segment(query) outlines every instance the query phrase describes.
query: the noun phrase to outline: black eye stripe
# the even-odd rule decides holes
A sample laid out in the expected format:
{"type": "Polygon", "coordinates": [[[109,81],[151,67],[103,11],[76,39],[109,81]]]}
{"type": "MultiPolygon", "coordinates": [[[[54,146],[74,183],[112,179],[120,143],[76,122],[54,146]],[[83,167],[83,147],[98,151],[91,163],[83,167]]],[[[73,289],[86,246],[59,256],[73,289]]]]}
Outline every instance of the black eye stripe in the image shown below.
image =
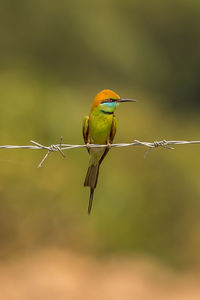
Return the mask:
{"type": "Polygon", "coordinates": [[[103,104],[104,103],[115,102],[117,100],[110,98],[104,100],[100,103],[103,104]]]}

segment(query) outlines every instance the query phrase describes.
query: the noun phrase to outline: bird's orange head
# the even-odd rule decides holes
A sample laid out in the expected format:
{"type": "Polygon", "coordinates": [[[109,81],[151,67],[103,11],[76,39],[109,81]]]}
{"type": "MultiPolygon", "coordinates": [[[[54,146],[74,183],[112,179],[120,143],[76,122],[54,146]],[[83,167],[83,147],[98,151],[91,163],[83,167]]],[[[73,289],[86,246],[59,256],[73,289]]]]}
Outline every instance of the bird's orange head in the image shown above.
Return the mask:
{"type": "Polygon", "coordinates": [[[112,100],[116,100],[120,99],[120,96],[118,95],[113,91],[109,89],[104,89],[95,96],[91,109],[91,111],[92,111],[104,101],[107,100],[109,101],[110,98],[110,102],[112,100]]]}
{"type": "Polygon", "coordinates": [[[104,106],[105,109],[105,106],[108,110],[113,111],[114,111],[117,105],[122,102],[135,102],[136,100],[129,99],[125,98],[120,98],[120,96],[113,91],[109,89],[104,89],[95,96],[91,109],[91,112],[100,105],[100,106],[104,106]]]}

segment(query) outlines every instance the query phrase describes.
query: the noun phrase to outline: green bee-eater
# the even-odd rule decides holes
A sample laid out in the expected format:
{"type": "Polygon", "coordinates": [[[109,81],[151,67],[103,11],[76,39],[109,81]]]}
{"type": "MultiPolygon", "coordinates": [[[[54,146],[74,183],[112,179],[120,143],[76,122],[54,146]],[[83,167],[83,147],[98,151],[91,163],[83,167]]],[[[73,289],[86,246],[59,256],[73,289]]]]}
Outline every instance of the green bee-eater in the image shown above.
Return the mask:
{"type": "Polygon", "coordinates": [[[93,144],[99,144],[108,145],[108,147],[100,148],[87,148],[90,155],[89,167],[87,173],[85,180],[84,185],[90,187],[90,196],[89,200],[88,213],[90,213],[92,206],[94,189],[96,188],[97,181],[99,172],[99,168],[102,162],[109,150],[109,146],[113,141],[116,131],[116,118],[114,114],[116,107],[122,102],[132,102],[137,101],[131,99],[121,98],[114,92],[112,90],[106,89],[97,94],[94,99],[93,104],[91,108],[90,115],[85,117],[83,123],[83,135],[86,145],[93,144]]]}

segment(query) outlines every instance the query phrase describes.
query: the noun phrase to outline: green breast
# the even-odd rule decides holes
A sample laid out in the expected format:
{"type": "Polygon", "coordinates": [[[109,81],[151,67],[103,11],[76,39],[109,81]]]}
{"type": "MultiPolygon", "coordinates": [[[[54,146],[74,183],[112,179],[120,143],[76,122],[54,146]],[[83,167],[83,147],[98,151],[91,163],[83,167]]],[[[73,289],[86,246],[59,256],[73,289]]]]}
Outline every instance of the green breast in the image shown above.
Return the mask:
{"type": "Polygon", "coordinates": [[[106,144],[107,140],[110,135],[113,118],[113,114],[105,114],[98,109],[96,109],[91,113],[89,123],[89,136],[90,138],[92,143],[101,144],[106,144]]]}

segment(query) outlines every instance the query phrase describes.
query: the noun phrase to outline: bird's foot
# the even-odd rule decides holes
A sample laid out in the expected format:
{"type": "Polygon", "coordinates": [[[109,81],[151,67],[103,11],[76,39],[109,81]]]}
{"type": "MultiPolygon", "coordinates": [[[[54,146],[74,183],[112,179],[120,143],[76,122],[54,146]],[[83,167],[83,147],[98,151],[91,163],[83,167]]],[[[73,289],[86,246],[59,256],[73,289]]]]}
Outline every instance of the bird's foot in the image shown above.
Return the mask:
{"type": "Polygon", "coordinates": [[[90,142],[86,143],[86,147],[88,151],[90,148],[90,143],[88,143],[90,142]]]}
{"type": "Polygon", "coordinates": [[[110,149],[111,149],[111,143],[109,142],[107,142],[107,148],[110,149]]]}

